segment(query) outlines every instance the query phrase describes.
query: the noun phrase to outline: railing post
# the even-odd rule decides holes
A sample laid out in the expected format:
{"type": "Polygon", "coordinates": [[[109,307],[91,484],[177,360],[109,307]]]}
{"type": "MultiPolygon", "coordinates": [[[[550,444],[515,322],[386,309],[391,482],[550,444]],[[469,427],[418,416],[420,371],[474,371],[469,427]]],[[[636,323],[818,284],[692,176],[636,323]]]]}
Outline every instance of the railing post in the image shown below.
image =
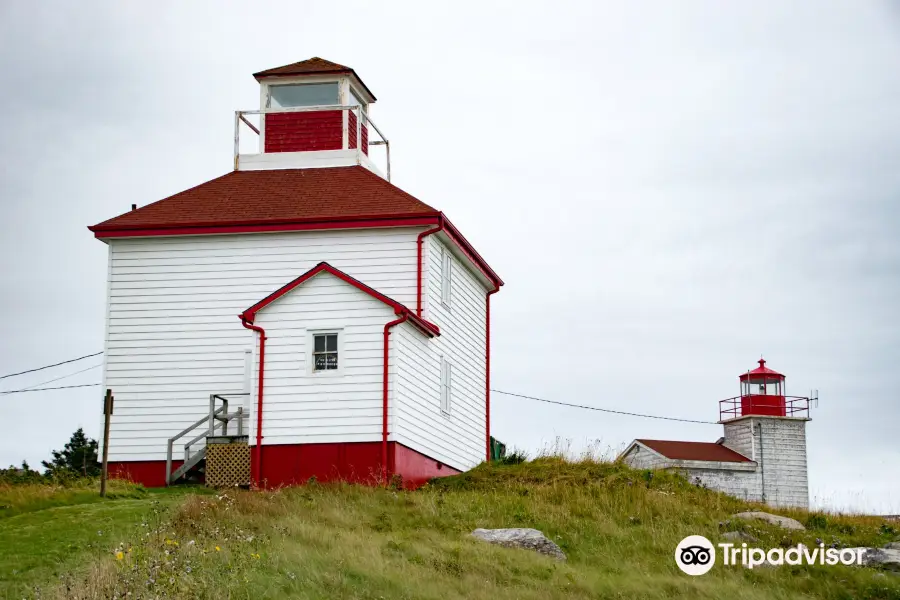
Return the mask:
{"type": "Polygon", "coordinates": [[[215,421],[215,401],[216,395],[211,393],[210,397],[209,414],[209,434],[210,436],[214,435],[215,421]]]}
{"type": "Polygon", "coordinates": [[[227,437],[228,433],[229,416],[228,407],[228,401],[227,397],[222,397],[223,405],[223,414],[224,418],[222,421],[222,435],[227,437]]]}
{"type": "Polygon", "coordinates": [[[237,415],[238,425],[237,423],[238,436],[243,436],[243,406],[237,408],[237,415]]]}
{"type": "Polygon", "coordinates": [[[363,113],[362,105],[357,105],[357,123],[356,132],[357,154],[357,163],[361,163],[362,157],[362,135],[361,137],[363,113]]]}
{"type": "Polygon", "coordinates": [[[174,439],[169,439],[167,446],[166,476],[166,484],[167,486],[171,485],[172,471],[172,457],[173,451],[174,439]]]}
{"type": "Polygon", "coordinates": [[[239,170],[239,161],[240,145],[239,141],[240,127],[240,119],[242,115],[241,111],[236,111],[235,114],[234,137],[234,150],[233,165],[235,171],[239,170]]]}

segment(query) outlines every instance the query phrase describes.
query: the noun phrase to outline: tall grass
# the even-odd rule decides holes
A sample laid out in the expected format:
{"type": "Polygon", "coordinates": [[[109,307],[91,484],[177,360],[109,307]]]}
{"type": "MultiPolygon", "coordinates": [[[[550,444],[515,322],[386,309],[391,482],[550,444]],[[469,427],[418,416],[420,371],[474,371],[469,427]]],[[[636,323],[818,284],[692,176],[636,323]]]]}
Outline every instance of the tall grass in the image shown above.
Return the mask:
{"type": "Polygon", "coordinates": [[[144,523],[135,538],[117,547],[48,594],[55,598],[225,598],[588,598],[879,598],[900,599],[900,579],[859,567],[789,567],[749,570],[719,566],[703,577],[692,578],[678,571],[673,560],[675,545],[688,534],[702,534],[716,542],[726,530],[741,528],[758,537],[763,547],[818,543],[817,539],[841,545],[882,545],[898,535],[880,519],[790,511],[791,515],[813,526],[809,531],[786,532],[763,523],[731,522],[732,513],[756,507],[696,486],[673,474],[633,470],[616,463],[543,457],[526,463],[483,465],[465,474],[442,479],[414,492],[345,485],[311,485],[268,492],[228,492],[212,497],[190,497],[163,521],[144,523]],[[562,564],[526,551],[496,547],[471,538],[472,529],[518,526],[539,528],[561,546],[569,560],[562,564]]]}
{"type": "MultiPolygon", "coordinates": [[[[58,506],[99,502],[103,500],[99,495],[99,480],[95,478],[84,478],[57,482],[50,480],[33,483],[8,483],[0,482],[0,519],[28,512],[32,512],[58,506]]],[[[110,480],[107,487],[107,498],[140,498],[147,492],[142,486],[120,480],[110,480]]]]}

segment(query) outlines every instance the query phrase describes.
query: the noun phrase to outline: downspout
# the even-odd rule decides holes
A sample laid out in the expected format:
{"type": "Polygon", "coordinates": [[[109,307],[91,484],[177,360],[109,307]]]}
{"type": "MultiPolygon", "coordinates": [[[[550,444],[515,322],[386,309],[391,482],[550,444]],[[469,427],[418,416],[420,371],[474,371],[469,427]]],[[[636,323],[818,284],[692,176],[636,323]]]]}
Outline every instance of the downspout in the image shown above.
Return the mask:
{"type": "Polygon", "coordinates": [[[440,231],[444,228],[443,214],[439,218],[437,226],[420,233],[417,238],[417,292],[416,315],[422,317],[423,275],[423,246],[424,238],[440,231]]]}
{"type": "Polygon", "coordinates": [[[485,402],[486,444],[486,462],[491,462],[491,444],[490,421],[490,394],[491,390],[490,379],[490,303],[491,295],[499,291],[499,287],[487,292],[486,299],[486,336],[485,359],[486,370],[485,389],[485,402]]]}
{"type": "Polygon", "coordinates": [[[246,319],[242,317],[242,325],[246,328],[259,333],[259,364],[258,387],[256,439],[256,448],[257,446],[255,471],[256,475],[256,486],[261,487],[262,450],[263,400],[265,353],[265,348],[266,334],[263,328],[250,323],[246,319]]]}
{"type": "Polygon", "coordinates": [[[382,471],[384,475],[383,484],[387,484],[390,476],[388,464],[388,409],[389,387],[389,337],[391,328],[408,320],[409,316],[409,312],[404,312],[401,317],[388,323],[384,326],[383,335],[383,403],[382,450],[382,471]]]}

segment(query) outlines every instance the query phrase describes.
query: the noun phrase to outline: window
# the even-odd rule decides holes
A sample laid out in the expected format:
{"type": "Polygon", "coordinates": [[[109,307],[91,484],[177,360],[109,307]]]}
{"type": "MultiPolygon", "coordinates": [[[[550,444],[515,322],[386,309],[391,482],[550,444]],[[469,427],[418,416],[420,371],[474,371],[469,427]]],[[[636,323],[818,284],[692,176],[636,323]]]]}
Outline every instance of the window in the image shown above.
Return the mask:
{"type": "Polygon", "coordinates": [[[452,369],[450,364],[443,356],[441,359],[441,412],[447,414],[451,413],[452,385],[452,369]]]}
{"type": "Polygon", "coordinates": [[[367,106],[365,102],[359,98],[359,97],[352,88],[350,88],[348,102],[345,104],[350,105],[360,105],[364,113],[368,112],[367,111],[367,106]]]}
{"type": "Polygon", "coordinates": [[[338,333],[318,333],[313,335],[313,372],[338,370],[338,333]]]}
{"type": "Polygon", "coordinates": [[[291,85],[278,85],[270,86],[268,104],[269,108],[283,108],[309,106],[332,105],[339,104],[338,83],[301,84],[291,85]]]}
{"type": "Polygon", "coordinates": [[[448,307],[451,305],[452,289],[452,255],[445,249],[442,253],[441,286],[441,301],[444,306],[448,307]]]}

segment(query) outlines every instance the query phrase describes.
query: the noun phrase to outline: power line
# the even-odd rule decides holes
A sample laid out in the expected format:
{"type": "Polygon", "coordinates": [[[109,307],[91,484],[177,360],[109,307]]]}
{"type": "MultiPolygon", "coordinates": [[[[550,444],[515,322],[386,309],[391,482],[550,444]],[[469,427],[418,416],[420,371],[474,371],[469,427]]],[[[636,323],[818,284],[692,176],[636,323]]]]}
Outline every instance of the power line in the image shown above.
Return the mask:
{"type": "Polygon", "coordinates": [[[0,379],[3,379],[16,376],[34,372],[70,363],[82,360],[86,358],[97,356],[103,353],[102,351],[72,359],[49,365],[16,373],[0,376],[0,379]]]}
{"type": "Polygon", "coordinates": [[[695,420],[671,417],[644,414],[615,410],[583,405],[574,404],[534,397],[492,389],[491,392],[510,396],[564,406],[609,413],[631,416],[664,420],[703,424],[719,424],[715,422],[695,420]]]}
{"type": "MultiPolygon", "coordinates": [[[[662,420],[702,424],[719,424],[715,422],[637,413],[557,401],[514,393],[491,388],[491,392],[514,397],[574,408],[582,409],[621,415],[662,420]]],[[[0,395],[4,395],[34,391],[43,391],[96,386],[101,385],[100,383],[44,388],[35,387],[63,379],[100,367],[99,364],[70,374],[36,384],[22,389],[0,392],[0,395]]],[[[66,364],[102,354],[102,351],[66,361],[0,377],[2,379],[66,364]]]]}
{"type": "Polygon", "coordinates": [[[28,391],[38,391],[34,388],[50,383],[74,376],[82,373],[103,366],[98,364],[73,373],[72,373],[39,383],[17,390],[12,390],[0,392],[0,395],[7,395],[13,393],[28,391]]]}
{"type": "Polygon", "coordinates": [[[43,388],[32,388],[26,389],[16,390],[5,392],[5,394],[10,394],[28,392],[55,390],[77,388],[97,386],[101,385],[101,383],[93,383],[91,384],[84,384],[67,386],[63,386],[43,388]]]}

